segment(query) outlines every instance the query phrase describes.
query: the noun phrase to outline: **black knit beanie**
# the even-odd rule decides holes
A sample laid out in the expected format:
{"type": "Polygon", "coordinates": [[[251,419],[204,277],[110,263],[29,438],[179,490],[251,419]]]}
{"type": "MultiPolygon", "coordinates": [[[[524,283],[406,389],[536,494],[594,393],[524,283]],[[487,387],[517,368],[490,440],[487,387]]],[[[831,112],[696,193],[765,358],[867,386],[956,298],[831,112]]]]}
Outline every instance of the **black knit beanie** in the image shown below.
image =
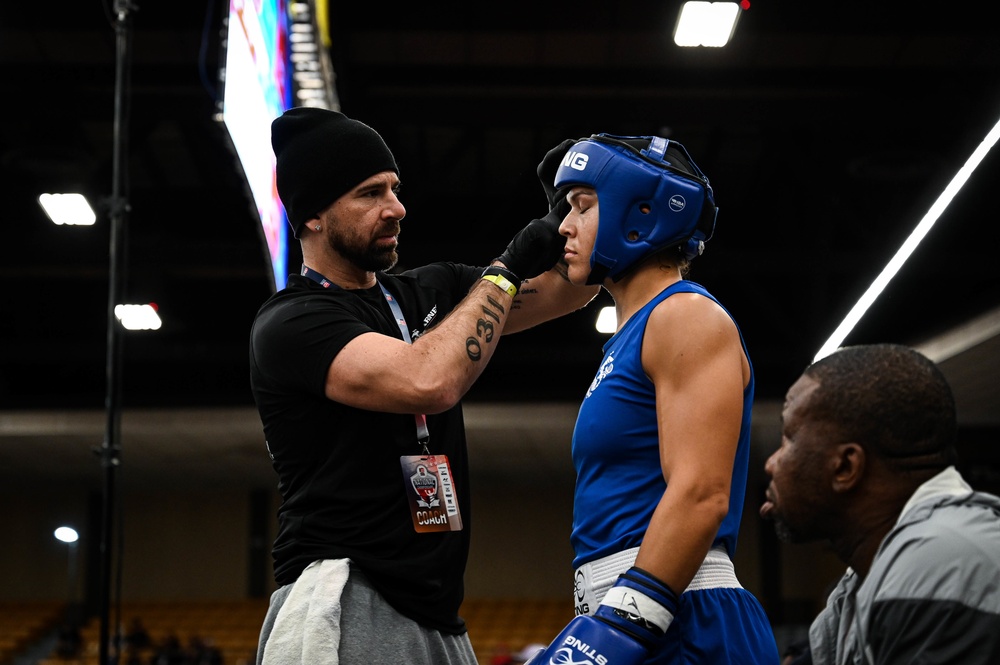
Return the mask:
{"type": "Polygon", "coordinates": [[[276,182],[279,195],[286,210],[294,236],[298,239],[301,226],[344,194],[371,176],[386,171],[399,172],[395,159],[381,137],[375,130],[361,122],[349,118],[337,111],[310,107],[297,107],[288,110],[271,123],[271,143],[276,159],[276,182]]]}

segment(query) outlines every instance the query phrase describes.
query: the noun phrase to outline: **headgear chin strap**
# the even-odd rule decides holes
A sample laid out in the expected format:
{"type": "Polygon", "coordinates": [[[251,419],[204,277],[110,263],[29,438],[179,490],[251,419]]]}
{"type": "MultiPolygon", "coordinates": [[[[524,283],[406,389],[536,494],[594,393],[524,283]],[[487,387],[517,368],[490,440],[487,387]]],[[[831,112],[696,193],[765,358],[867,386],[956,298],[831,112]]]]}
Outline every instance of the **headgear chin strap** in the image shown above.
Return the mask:
{"type": "Polygon", "coordinates": [[[713,192],[709,182],[680,143],[655,136],[619,136],[607,134],[595,134],[576,143],[568,150],[555,176],[554,187],[587,186],[596,190],[600,208],[600,218],[591,261],[591,270],[587,284],[601,284],[608,276],[617,281],[641,260],[662,249],[679,245],[684,256],[690,259],[702,253],[705,243],[712,237],[717,213],[713,192]]]}

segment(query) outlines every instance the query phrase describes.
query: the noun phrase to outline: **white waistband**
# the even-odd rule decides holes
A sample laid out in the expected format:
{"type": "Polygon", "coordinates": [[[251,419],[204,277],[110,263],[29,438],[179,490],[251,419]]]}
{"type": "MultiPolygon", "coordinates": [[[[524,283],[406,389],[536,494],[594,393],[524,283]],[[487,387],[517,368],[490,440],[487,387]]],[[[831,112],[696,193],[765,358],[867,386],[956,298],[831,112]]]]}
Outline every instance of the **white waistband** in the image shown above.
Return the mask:
{"type": "MultiPolygon", "coordinates": [[[[574,577],[574,587],[576,614],[591,614],[616,581],[618,576],[634,564],[639,548],[635,547],[602,558],[583,565],[576,569],[574,577]]],[[[716,588],[742,588],[736,576],[732,562],[723,548],[719,547],[709,551],[699,569],[684,592],[716,588]]]]}

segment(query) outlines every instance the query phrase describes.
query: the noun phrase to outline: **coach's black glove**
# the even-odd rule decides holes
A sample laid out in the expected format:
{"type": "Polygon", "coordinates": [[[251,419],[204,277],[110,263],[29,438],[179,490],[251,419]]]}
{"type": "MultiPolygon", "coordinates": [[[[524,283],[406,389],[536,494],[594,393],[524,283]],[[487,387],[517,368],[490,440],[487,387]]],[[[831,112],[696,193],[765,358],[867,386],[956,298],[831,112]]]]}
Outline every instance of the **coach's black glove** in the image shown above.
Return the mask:
{"type": "Polygon", "coordinates": [[[566,238],[559,234],[558,228],[562,220],[571,209],[566,200],[566,192],[557,192],[553,184],[557,170],[568,149],[578,141],[574,139],[567,139],[548,151],[536,168],[536,172],[540,180],[550,208],[549,213],[541,219],[533,220],[513,238],[505,251],[498,259],[520,279],[529,279],[550,270],[562,257],[566,238]]]}
{"type": "Polygon", "coordinates": [[[561,198],[565,198],[564,193],[560,198],[554,186],[555,175],[563,159],[571,146],[576,143],[578,139],[567,139],[548,151],[536,168],[536,172],[541,183],[551,210],[561,198]]]}
{"type": "Polygon", "coordinates": [[[516,234],[502,255],[497,258],[521,280],[533,278],[553,268],[562,256],[566,239],[558,231],[561,221],[570,210],[570,206],[564,196],[557,200],[553,208],[543,218],[532,220],[529,224],[516,234]]]}

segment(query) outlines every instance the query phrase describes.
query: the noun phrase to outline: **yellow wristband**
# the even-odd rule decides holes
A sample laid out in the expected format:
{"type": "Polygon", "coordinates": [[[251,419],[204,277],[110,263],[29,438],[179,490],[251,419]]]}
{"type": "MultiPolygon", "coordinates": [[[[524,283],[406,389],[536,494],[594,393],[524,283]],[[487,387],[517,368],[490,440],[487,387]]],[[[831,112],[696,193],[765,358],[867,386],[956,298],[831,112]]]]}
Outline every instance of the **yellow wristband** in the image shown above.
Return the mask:
{"type": "Polygon", "coordinates": [[[482,274],[482,279],[489,281],[495,284],[500,288],[508,293],[511,297],[515,297],[518,290],[516,286],[506,278],[504,276],[497,274],[482,274]]]}

